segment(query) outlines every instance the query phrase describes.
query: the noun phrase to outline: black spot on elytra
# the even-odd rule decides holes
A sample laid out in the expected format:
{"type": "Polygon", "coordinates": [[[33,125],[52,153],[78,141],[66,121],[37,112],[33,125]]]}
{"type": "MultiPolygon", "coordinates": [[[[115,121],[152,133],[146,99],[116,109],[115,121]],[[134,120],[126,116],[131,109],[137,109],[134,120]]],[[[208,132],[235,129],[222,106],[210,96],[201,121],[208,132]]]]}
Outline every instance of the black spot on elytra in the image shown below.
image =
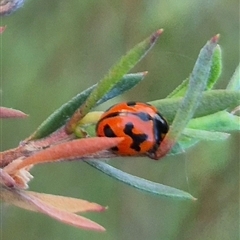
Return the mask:
{"type": "Polygon", "coordinates": [[[112,147],[111,150],[116,151],[120,150],[119,149],[117,146],[116,147],[112,147]]]}
{"type": "Polygon", "coordinates": [[[129,106],[135,106],[136,104],[136,102],[134,101],[130,101],[126,103],[128,107],[129,106]]]}
{"type": "Polygon", "coordinates": [[[140,145],[142,143],[147,140],[147,135],[145,134],[136,134],[132,132],[133,128],[134,128],[133,124],[129,122],[129,123],[126,124],[124,129],[124,133],[132,138],[132,143],[130,147],[136,151],[139,152],[141,150],[140,145]]]}
{"type": "Polygon", "coordinates": [[[133,114],[135,115],[141,119],[142,121],[146,122],[150,120],[152,120],[152,118],[148,113],[142,112],[138,112],[137,114],[133,114]]]}
{"type": "MultiPolygon", "coordinates": [[[[118,137],[116,135],[108,124],[105,125],[103,130],[106,137],[118,137]]],[[[112,147],[111,150],[116,151],[120,150],[119,149],[116,145],[115,147],[112,147]]]]}
{"type": "Polygon", "coordinates": [[[113,131],[111,127],[107,124],[105,125],[103,130],[106,137],[117,137],[115,133],[113,131]]]}

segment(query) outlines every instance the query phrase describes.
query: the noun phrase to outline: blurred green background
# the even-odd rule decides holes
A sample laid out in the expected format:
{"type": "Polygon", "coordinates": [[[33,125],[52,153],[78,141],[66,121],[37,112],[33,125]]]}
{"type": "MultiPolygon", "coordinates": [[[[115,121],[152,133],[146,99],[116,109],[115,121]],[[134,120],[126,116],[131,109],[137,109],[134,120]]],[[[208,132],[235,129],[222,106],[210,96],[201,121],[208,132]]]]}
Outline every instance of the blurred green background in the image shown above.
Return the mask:
{"type": "MultiPolygon", "coordinates": [[[[191,71],[200,49],[216,32],[221,34],[220,43],[223,50],[223,72],[217,88],[225,88],[239,61],[239,0],[210,1],[206,0],[167,1],[147,0],[116,1],[104,0],[95,0],[81,1],[77,0],[63,1],[56,0],[46,1],[26,0],[25,5],[15,13],[1,19],[1,25],[7,25],[7,29],[1,37],[1,58],[2,62],[1,77],[2,100],[1,105],[21,110],[30,115],[29,119],[1,121],[1,151],[17,146],[21,140],[30,135],[46,117],[62,104],[78,93],[100,80],[112,65],[129,49],[159,28],[164,28],[165,32],[151,51],[131,72],[150,71],[145,80],[131,91],[99,107],[103,110],[114,103],[124,100],[135,100],[148,101],[163,98],[175,88],[191,71]]],[[[43,215],[4,205],[1,209],[1,239],[7,240],[50,239],[76,239],[119,240],[124,239],[153,240],[161,239],[165,240],[188,239],[234,240],[239,238],[239,134],[235,133],[225,142],[202,142],[184,154],[166,158],[159,163],[145,158],[126,158],[109,161],[113,165],[132,174],[187,191],[199,199],[195,202],[175,200],[148,195],[116,181],[106,176],[84,163],[76,162],[48,164],[35,167],[32,172],[35,177],[30,184],[31,190],[80,198],[99,203],[110,208],[104,213],[85,214],[90,218],[101,224],[108,230],[104,233],[89,232],[64,225],[43,215]]]]}

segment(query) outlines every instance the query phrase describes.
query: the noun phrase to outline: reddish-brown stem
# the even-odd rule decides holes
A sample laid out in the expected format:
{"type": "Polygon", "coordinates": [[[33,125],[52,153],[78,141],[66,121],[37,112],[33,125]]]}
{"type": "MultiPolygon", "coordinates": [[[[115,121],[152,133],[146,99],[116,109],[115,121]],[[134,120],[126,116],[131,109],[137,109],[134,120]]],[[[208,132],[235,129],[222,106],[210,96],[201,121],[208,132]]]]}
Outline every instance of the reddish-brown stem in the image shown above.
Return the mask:
{"type": "Polygon", "coordinates": [[[2,168],[6,166],[14,160],[18,158],[23,156],[27,156],[28,155],[26,150],[24,146],[19,146],[19,147],[12,149],[7,150],[2,152],[0,152],[0,168],[2,168]]]}

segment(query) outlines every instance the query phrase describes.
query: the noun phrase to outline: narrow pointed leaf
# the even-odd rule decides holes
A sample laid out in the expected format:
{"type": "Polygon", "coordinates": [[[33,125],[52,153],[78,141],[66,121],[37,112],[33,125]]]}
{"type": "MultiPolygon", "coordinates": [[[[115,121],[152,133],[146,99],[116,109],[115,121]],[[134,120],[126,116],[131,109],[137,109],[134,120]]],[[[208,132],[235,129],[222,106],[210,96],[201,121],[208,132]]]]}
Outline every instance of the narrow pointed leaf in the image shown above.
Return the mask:
{"type": "Polygon", "coordinates": [[[221,49],[219,45],[217,45],[213,53],[211,66],[210,71],[209,77],[207,82],[207,86],[206,89],[208,90],[212,89],[217,82],[221,74],[222,70],[222,53],[221,49]]]}
{"type": "MultiPolygon", "coordinates": [[[[64,125],[67,121],[81,105],[85,102],[87,98],[93,90],[97,85],[96,83],[95,85],[78,94],[68,102],[64,104],[58,109],[49,116],[38,128],[28,139],[29,140],[35,139],[39,139],[47,136],[58,129],[64,125]]],[[[129,90],[136,85],[143,79],[147,72],[142,72],[140,73],[128,74],[124,75],[118,83],[98,101],[97,105],[102,103],[123,93],[129,90]]]]}
{"type": "Polygon", "coordinates": [[[149,193],[166,197],[176,198],[190,200],[195,200],[195,198],[190,194],[186,192],[179,190],[175,188],[164,185],[141,178],[132,175],[115,168],[103,162],[92,160],[90,160],[85,162],[92,166],[111,177],[138,189],[149,193]]]}
{"type": "MultiPolygon", "coordinates": [[[[85,212],[101,212],[105,210],[106,210],[106,208],[96,203],[89,202],[85,200],[67,197],[62,196],[58,196],[50,194],[41,193],[29,191],[24,191],[27,195],[31,197],[32,196],[39,199],[43,202],[61,210],[74,213],[85,212]]],[[[11,189],[1,188],[0,197],[3,201],[9,204],[12,204],[16,206],[27,210],[34,211],[36,212],[38,210],[33,205],[29,205],[27,202],[22,200],[22,198],[13,191],[11,189]]]]}
{"type": "Polygon", "coordinates": [[[114,87],[126,73],[127,73],[135,66],[137,62],[141,60],[153,46],[163,30],[158,30],[153,34],[149,37],[137,45],[124,56],[120,60],[118,63],[113,66],[105,77],[101,80],[99,82],[97,86],[91,93],[85,103],[74,113],[66,127],[68,133],[72,133],[74,130],[78,122],[83,117],[96,105],[96,103],[114,87]]]}
{"type": "Polygon", "coordinates": [[[201,140],[212,141],[226,140],[230,135],[231,134],[221,132],[201,130],[197,129],[185,128],[183,132],[183,134],[189,137],[201,140]]]}
{"type": "Polygon", "coordinates": [[[199,118],[193,119],[189,122],[188,127],[188,128],[201,129],[203,130],[220,131],[228,132],[233,131],[239,131],[240,129],[240,117],[227,112],[228,111],[220,111],[220,112],[199,118]]]}
{"type": "Polygon", "coordinates": [[[69,212],[77,213],[82,212],[91,212],[89,211],[96,212],[101,212],[105,210],[106,208],[96,203],[89,202],[85,200],[68,197],[52,195],[52,194],[39,193],[35,192],[27,191],[27,195],[36,197],[42,201],[59,209],[62,210],[69,212]]]}
{"type": "Polygon", "coordinates": [[[219,36],[217,35],[211,39],[201,50],[193,70],[190,76],[189,85],[188,89],[185,96],[180,105],[175,117],[172,125],[169,131],[164,139],[162,143],[162,147],[158,149],[156,154],[158,158],[163,156],[167,154],[167,153],[176,142],[179,137],[191,118],[192,118],[198,106],[198,104],[201,100],[203,91],[206,87],[209,76],[212,61],[211,61],[213,53],[218,41],[219,36]]]}
{"type": "MultiPolygon", "coordinates": [[[[240,92],[238,91],[224,90],[211,90],[209,91],[205,91],[202,96],[202,98],[199,102],[197,109],[194,114],[194,117],[199,117],[215,113],[216,112],[224,110],[228,108],[233,108],[237,107],[240,103],[240,92]]],[[[157,107],[160,112],[165,116],[167,120],[171,123],[175,117],[176,113],[181,106],[181,103],[183,98],[179,97],[177,98],[170,98],[153,101],[149,102],[151,104],[157,107]]]]}
{"type": "Polygon", "coordinates": [[[59,221],[72,226],[88,230],[101,231],[105,231],[105,229],[100,225],[88,219],[81,216],[79,216],[70,212],[64,211],[60,209],[56,208],[51,205],[47,204],[33,195],[28,195],[26,192],[20,191],[18,193],[20,197],[30,205],[31,205],[36,208],[38,212],[43,213],[59,221]]]}
{"type": "Polygon", "coordinates": [[[188,135],[182,134],[178,141],[167,155],[175,155],[180,153],[184,153],[187,149],[197,144],[201,140],[225,140],[230,134],[224,132],[239,131],[240,129],[240,117],[227,112],[228,111],[222,111],[216,113],[199,118],[191,119],[187,127],[189,128],[185,128],[183,133],[187,133],[188,135]],[[205,137],[204,130],[208,130],[205,137]],[[194,134],[194,130],[196,131],[194,134]]]}
{"type": "Polygon", "coordinates": [[[67,211],[65,211],[60,208],[55,207],[50,204],[46,203],[36,196],[32,194],[28,195],[28,192],[20,190],[14,189],[7,189],[3,187],[0,192],[0,199],[5,202],[9,204],[12,204],[21,208],[45,214],[59,221],[69,225],[87,230],[100,231],[105,231],[105,229],[100,225],[86,218],[77,215],[67,211]]]}
{"type": "Polygon", "coordinates": [[[51,162],[56,161],[68,159],[75,159],[98,152],[104,150],[111,148],[115,146],[122,141],[122,138],[118,138],[97,137],[93,138],[90,138],[73,140],[69,142],[59,144],[51,147],[26,158],[12,169],[12,172],[19,170],[33,164],[33,165],[41,163],[51,162]]]}
{"type": "Polygon", "coordinates": [[[24,113],[21,111],[9,108],[4,107],[0,107],[0,118],[24,118],[28,116],[28,115],[24,113]]]}

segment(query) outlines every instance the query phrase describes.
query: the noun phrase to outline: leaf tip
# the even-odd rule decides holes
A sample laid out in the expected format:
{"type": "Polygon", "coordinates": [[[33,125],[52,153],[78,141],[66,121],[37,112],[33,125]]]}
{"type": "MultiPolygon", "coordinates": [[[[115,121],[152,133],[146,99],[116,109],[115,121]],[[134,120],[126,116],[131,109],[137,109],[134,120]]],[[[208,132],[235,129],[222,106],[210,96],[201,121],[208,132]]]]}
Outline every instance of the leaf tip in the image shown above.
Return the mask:
{"type": "Polygon", "coordinates": [[[103,212],[107,210],[108,210],[108,206],[103,206],[99,205],[96,209],[97,212],[103,212]]]}
{"type": "Polygon", "coordinates": [[[145,77],[148,73],[148,71],[145,71],[142,73],[143,77],[145,77]]]}
{"type": "Polygon", "coordinates": [[[2,34],[6,28],[6,26],[0,26],[0,34],[2,34]]]}
{"type": "Polygon", "coordinates": [[[158,36],[161,35],[164,30],[162,27],[160,30],[159,28],[156,32],[156,33],[158,36]]]}
{"type": "Polygon", "coordinates": [[[219,41],[220,35],[221,34],[216,34],[215,36],[211,38],[211,42],[213,43],[217,43],[219,41]]]}
{"type": "Polygon", "coordinates": [[[150,41],[152,44],[155,43],[159,36],[162,34],[163,30],[164,29],[160,29],[158,30],[154,33],[153,34],[151,37],[151,41],[150,41]]]}
{"type": "Polygon", "coordinates": [[[25,118],[29,116],[23,112],[19,110],[13,109],[12,108],[0,107],[0,118],[25,118]]]}
{"type": "Polygon", "coordinates": [[[107,230],[105,228],[99,225],[98,229],[95,229],[100,232],[105,232],[107,230]]]}

